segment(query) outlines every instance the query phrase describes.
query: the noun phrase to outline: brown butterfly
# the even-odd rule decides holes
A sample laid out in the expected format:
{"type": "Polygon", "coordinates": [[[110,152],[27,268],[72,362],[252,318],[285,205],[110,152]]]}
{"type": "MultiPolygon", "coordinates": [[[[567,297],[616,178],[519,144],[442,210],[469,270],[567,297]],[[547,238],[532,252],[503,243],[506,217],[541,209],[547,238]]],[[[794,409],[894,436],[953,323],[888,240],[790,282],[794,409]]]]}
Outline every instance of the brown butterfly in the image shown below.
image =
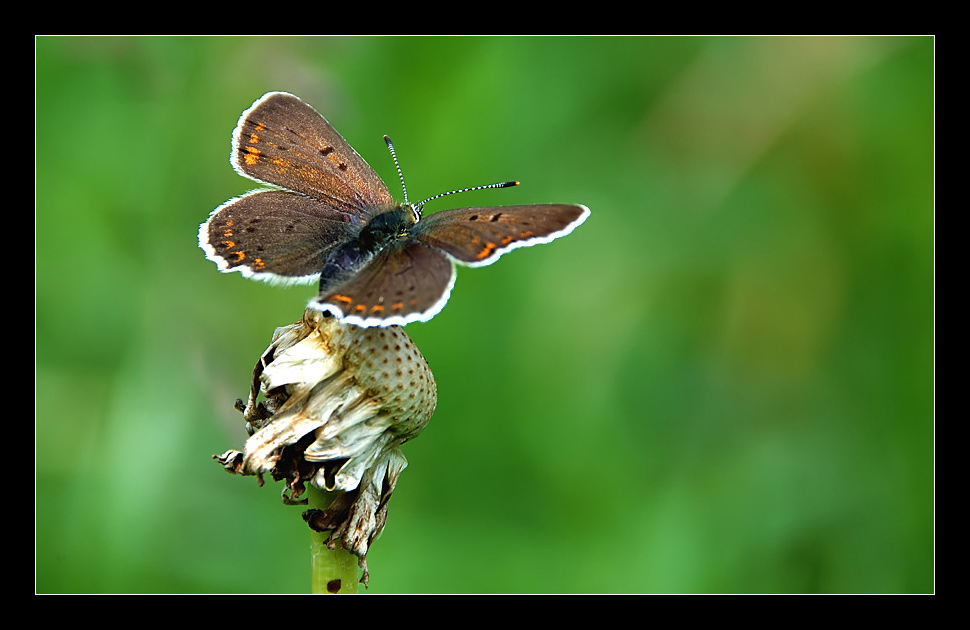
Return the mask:
{"type": "MultiPolygon", "coordinates": [[[[486,266],[511,249],[548,242],[569,233],[590,215],[583,205],[547,204],[450,209],[423,216],[423,205],[441,194],[415,204],[394,202],[384,182],[319,113],[292,94],[270,91],[241,115],[233,136],[231,164],[242,175],[277,188],[253,191],[220,205],[199,228],[199,245],[222,272],[238,271],[247,277],[281,283],[319,282],[319,293],[308,306],[329,312],[346,322],[364,327],[398,325],[430,319],[442,309],[451,292],[456,274],[453,262],[468,266],[486,266]]],[[[514,186],[518,182],[507,182],[463,190],[514,186]]],[[[385,136],[392,157],[394,148],[385,136]]]]}

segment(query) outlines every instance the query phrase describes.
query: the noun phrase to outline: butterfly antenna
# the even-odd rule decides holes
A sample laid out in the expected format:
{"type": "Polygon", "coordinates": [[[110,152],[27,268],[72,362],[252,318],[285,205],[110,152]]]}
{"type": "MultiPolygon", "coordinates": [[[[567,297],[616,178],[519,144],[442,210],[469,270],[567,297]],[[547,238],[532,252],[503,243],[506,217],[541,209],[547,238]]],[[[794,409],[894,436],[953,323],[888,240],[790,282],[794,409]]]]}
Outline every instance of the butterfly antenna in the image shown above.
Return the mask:
{"type": "Polygon", "coordinates": [[[399,175],[404,195],[404,203],[408,205],[408,197],[406,187],[402,170],[397,159],[391,139],[385,134],[384,138],[392,157],[394,163],[399,175]]]}
{"type": "MultiPolygon", "coordinates": [[[[456,193],[495,188],[505,188],[519,185],[519,181],[505,181],[507,182],[496,183],[454,190],[438,194],[428,198],[413,206],[417,218],[420,217],[421,212],[425,204],[433,200],[456,193]]],[[[390,152],[401,181],[402,188],[404,193],[404,203],[408,204],[408,197],[402,169],[399,164],[392,142],[386,134],[384,138],[390,152]]]]}
{"type": "Polygon", "coordinates": [[[505,188],[519,185],[519,181],[508,181],[506,182],[496,183],[454,190],[438,194],[428,198],[415,205],[418,208],[422,208],[426,203],[439,198],[453,194],[471,191],[496,188],[505,188]]]}

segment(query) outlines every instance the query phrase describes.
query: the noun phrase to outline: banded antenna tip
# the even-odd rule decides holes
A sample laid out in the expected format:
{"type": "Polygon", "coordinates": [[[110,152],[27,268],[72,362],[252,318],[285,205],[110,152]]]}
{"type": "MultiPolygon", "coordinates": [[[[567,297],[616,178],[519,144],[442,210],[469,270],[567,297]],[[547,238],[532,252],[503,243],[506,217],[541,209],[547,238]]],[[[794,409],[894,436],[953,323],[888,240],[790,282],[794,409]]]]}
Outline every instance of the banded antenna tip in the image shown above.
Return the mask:
{"type": "Polygon", "coordinates": [[[408,197],[402,169],[399,164],[391,139],[386,135],[383,136],[391,156],[399,175],[400,180],[404,196],[404,203],[408,205],[408,197]]]}

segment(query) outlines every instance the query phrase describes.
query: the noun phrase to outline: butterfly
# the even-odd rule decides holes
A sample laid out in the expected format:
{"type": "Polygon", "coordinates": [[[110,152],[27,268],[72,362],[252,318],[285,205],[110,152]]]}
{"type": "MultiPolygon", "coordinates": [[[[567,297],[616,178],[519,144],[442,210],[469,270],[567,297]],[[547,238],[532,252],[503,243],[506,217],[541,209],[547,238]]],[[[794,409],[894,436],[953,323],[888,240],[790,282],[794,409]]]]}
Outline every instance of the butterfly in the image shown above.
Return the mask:
{"type": "MultiPolygon", "coordinates": [[[[223,272],[239,272],[245,277],[283,284],[319,282],[319,290],[308,307],[330,313],[346,323],[364,327],[400,325],[431,319],[447,302],[456,278],[455,263],[473,267],[491,264],[511,249],[548,242],[569,233],[588,218],[590,209],[578,204],[545,204],[451,209],[423,215],[426,202],[455,192],[513,186],[518,182],[507,182],[453,191],[413,204],[395,202],[381,178],[317,111],[292,94],[270,91],[242,114],[233,134],[230,162],[239,174],[274,188],[253,190],[216,208],[199,228],[198,240],[207,257],[223,272]]],[[[386,142],[403,181],[391,141],[385,137],[386,142]]]]}

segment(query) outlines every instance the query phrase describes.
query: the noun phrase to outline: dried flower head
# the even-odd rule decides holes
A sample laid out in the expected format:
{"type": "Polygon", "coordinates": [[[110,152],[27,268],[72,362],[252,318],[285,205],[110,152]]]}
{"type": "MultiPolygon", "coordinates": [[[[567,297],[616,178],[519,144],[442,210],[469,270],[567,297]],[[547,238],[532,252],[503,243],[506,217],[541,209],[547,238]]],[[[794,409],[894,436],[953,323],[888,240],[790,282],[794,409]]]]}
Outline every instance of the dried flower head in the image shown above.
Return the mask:
{"type": "Polygon", "coordinates": [[[255,368],[248,402],[237,401],[236,406],[243,412],[249,434],[243,451],[230,450],[216,457],[231,473],[257,476],[261,485],[265,474],[284,481],[283,502],[302,505],[307,483],[321,490],[340,493],[326,510],[309,510],[303,515],[312,529],[331,532],[326,544],[332,548],[338,543],[358,557],[363,573],[362,582],[367,583],[366,554],[371,543],[380,535],[386,520],[387,503],[400,473],[408,464],[399,446],[419,434],[431,419],[437,401],[436,384],[425,360],[401,327],[363,328],[342,323],[325,313],[308,308],[300,322],[279,329],[255,368]]]}

